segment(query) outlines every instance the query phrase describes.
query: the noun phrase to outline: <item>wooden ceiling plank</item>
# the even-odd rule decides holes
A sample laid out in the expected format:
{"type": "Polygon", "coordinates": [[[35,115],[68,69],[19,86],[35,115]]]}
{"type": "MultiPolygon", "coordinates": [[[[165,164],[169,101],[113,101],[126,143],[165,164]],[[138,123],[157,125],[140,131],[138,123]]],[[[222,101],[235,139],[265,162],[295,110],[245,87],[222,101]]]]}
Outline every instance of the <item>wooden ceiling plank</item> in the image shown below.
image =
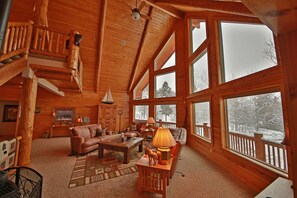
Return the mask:
{"type": "Polygon", "coordinates": [[[8,81],[22,72],[26,67],[26,62],[25,58],[21,58],[21,59],[16,60],[11,63],[6,64],[0,68],[0,86],[4,84],[8,81]]]}
{"type": "Polygon", "coordinates": [[[192,7],[196,9],[198,11],[213,11],[231,14],[233,14],[251,17],[255,17],[255,15],[246,7],[240,2],[227,1],[229,2],[222,1],[218,1],[200,0],[199,1],[195,0],[190,0],[186,1],[182,0],[173,0],[169,1],[165,0],[157,0],[154,2],[158,5],[164,5],[179,6],[184,7],[182,6],[188,7],[192,7]]]}
{"type": "Polygon", "coordinates": [[[65,94],[62,90],[61,92],[58,87],[51,83],[47,80],[43,78],[38,78],[38,84],[41,88],[42,87],[47,90],[57,95],[62,96],[63,96],[64,98],[65,94]]]}
{"type": "MultiPolygon", "coordinates": [[[[134,82],[135,76],[136,71],[139,64],[140,58],[142,53],[144,49],[143,48],[144,43],[148,30],[149,20],[146,20],[145,27],[144,25],[144,30],[142,36],[137,52],[137,53],[133,67],[131,75],[129,82],[128,93],[131,93],[134,82]]],[[[152,7],[149,8],[148,16],[151,16],[152,14],[152,7]]]]}
{"type": "Polygon", "coordinates": [[[100,20],[99,29],[99,39],[98,56],[98,65],[96,69],[97,73],[96,71],[95,86],[95,92],[97,93],[99,89],[100,78],[102,62],[103,46],[104,35],[105,29],[106,14],[107,6],[107,0],[101,0],[100,20]]]}
{"type": "Polygon", "coordinates": [[[163,5],[156,4],[155,1],[151,0],[142,0],[142,1],[151,6],[162,11],[163,12],[169,15],[178,19],[182,19],[184,18],[184,14],[183,12],[172,7],[171,6],[163,5]]]}
{"type": "Polygon", "coordinates": [[[277,1],[279,0],[263,0],[259,1],[255,0],[242,0],[242,3],[248,8],[265,24],[272,30],[275,34],[280,35],[287,33],[293,32],[293,31],[297,30],[297,22],[296,24],[297,18],[297,1],[287,0],[277,1]]]}

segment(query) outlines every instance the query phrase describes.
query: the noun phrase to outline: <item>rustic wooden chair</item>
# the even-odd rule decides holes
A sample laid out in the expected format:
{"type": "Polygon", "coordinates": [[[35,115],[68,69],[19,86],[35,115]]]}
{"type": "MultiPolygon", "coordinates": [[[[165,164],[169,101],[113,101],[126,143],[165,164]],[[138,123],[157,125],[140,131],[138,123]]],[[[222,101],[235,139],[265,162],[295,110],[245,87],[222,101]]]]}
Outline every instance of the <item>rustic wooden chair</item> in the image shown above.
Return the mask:
{"type": "Polygon", "coordinates": [[[183,178],[185,176],[182,172],[178,171],[176,171],[176,167],[177,163],[179,160],[182,147],[181,143],[179,141],[175,142],[177,143],[171,150],[171,155],[173,159],[171,168],[170,173],[170,178],[172,178],[175,173],[178,173],[182,175],[183,178]]]}

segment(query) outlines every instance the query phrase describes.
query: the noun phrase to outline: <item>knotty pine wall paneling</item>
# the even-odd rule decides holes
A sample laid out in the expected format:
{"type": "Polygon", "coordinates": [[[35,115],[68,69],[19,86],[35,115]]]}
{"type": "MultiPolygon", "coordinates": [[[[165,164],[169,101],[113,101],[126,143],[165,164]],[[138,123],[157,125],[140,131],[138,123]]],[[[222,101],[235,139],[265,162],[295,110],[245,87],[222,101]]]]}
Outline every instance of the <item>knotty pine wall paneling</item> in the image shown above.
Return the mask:
{"type": "MultiPolygon", "coordinates": [[[[71,92],[65,92],[65,97],[57,96],[39,87],[38,90],[36,106],[40,108],[40,113],[35,114],[33,138],[40,138],[44,132],[46,132],[50,130],[52,119],[52,109],[55,107],[72,107],[76,108],[76,114],[85,117],[85,116],[90,118],[91,123],[96,123],[98,114],[98,104],[101,104],[101,101],[107,89],[106,88],[112,87],[111,92],[112,91],[114,102],[124,113],[121,117],[121,125],[123,127],[128,125],[128,116],[129,112],[128,103],[129,99],[125,89],[119,89],[117,85],[118,81],[114,80],[113,71],[111,72],[103,73],[101,85],[104,89],[100,89],[98,93],[94,93],[95,81],[95,74],[97,65],[98,47],[98,38],[100,17],[100,10],[101,2],[88,0],[84,1],[74,0],[76,1],[50,0],[48,7],[48,23],[50,28],[56,31],[64,33],[70,33],[71,30],[75,30],[84,36],[81,44],[80,53],[84,65],[83,82],[83,93],[71,92]]],[[[33,20],[33,2],[25,0],[14,0],[10,19],[18,21],[22,19],[33,20]]],[[[8,85],[4,84],[0,89],[1,93],[0,98],[14,100],[21,97],[21,93],[16,95],[14,89],[10,89],[8,85]],[[5,93],[1,94],[3,89],[5,93]]],[[[109,67],[113,64],[105,64],[109,67]]],[[[115,52],[114,56],[119,56],[115,52]]],[[[108,39],[105,43],[109,43],[108,39]]]]}

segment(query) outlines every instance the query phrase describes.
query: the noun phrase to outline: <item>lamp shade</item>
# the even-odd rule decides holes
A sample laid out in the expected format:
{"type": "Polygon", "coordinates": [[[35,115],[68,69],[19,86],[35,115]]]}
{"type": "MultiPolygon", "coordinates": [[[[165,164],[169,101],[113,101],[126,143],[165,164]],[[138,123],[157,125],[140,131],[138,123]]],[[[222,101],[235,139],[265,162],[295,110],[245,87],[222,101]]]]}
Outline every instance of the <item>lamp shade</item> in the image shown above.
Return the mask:
{"type": "Polygon", "coordinates": [[[155,124],[155,121],[153,117],[149,117],[147,121],[149,124],[155,124]]]}
{"type": "Polygon", "coordinates": [[[159,127],[153,139],[152,145],[158,148],[161,147],[171,147],[176,145],[176,142],[171,133],[169,129],[167,128],[165,128],[159,127]]]}

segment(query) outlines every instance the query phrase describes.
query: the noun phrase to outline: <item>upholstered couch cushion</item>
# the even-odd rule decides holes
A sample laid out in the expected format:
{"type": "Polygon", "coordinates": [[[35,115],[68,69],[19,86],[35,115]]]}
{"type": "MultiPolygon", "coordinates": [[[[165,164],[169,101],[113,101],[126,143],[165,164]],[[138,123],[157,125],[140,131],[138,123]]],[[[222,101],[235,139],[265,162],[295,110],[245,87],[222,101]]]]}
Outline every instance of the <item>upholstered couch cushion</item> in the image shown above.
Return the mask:
{"type": "Polygon", "coordinates": [[[112,132],[108,131],[107,128],[102,129],[101,125],[99,124],[91,124],[93,125],[88,125],[73,127],[70,128],[71,132],[71,138],[70,136],[72,154],[84,154],[98,148],[98,143],[101,141],[105,141],[111,138],[114,138],[115,136],[112,132]],[[108,135],[105,134],[110,134],[108,135]]]}
{"type": "Polygon", "coordinates": [[[90,132],[88,127],[82,127],[78,128],[75,128],[74,131],[74,135],[77,136],[87,138],[85,139],[91,138],[90,132]]]}
{"type": "Polygon", "coordinates": [[[177,127],[178,128],[169,128],[169,129],[173,136],[175,140],[180,142],[182,145],[186,144],[187,138],[187,132],[185,128],[181,128],[177,127]]]}

